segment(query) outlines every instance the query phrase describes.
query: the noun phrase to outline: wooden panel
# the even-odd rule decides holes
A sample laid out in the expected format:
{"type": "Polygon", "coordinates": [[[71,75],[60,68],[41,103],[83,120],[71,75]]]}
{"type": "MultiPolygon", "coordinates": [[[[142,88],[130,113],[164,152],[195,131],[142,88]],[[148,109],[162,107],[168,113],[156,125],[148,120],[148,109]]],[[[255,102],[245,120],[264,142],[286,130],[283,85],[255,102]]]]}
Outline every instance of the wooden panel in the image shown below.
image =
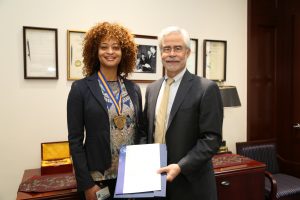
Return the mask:
{"type": "Polygon", "coordinates": [[[257,0],[251,0],[247,1],[250,2],[251,11],[255,16],[264,15],[269,16],[272,12],[276,13],[276,9],[278,8],[278,0],[265,0],[261,1],[257,0]],[[266,11],[267,9],[267,13],[266,11]]]}
{"type": "Polygon", "coordinates": [[[219,200],[242,200],[240,199],[247,200],[264,200],[264,170],[258,169],[253,169],[251,170],[247,170],[220,175],[216,176],[216,179],[218,191],[218,196],[219,200]]]}
{"type": "Polygon", "coordinates": [[[300,72],[300,17],[300,1],[296,0],[284,0],[285,4],[283,12],[282,20],[282,52],[279,57],[282,59],[279,84],[281,86],[280,90],[280,94],[278,97],[281,107],[281,125],[277,127],[281,132],[277,135],[278,147],[278,151],[281,157],[280,161],[284,172],[295,176],[300,177],[300,130],[293,128],[294,123],[300,123],[300,95],[299,91],[300,85],[300,80],[299,76],[300,72]]]}
{"type": "MultiPolygon", "coordinates": [[[[292,85],[293,93],[293,120],[292,122],[293,126],[298,123],[300,124],[300,58],[299,60],[300,52],[300,15],[293,15],[293,33],[294,37],[293,56],[293,86],[292,85]]],[[[300,150],[300,128],[292,128],[292,133],[291,138],[293,142],[293,147],[291,151],[300,153],[299,148],[300,150]]],[[[293,161],[300,162],[300,158],[299,154],[298,154],[293,153],[291,159],[293,161]]]]}
{"type": "Polygon", "coordinates": [[[249,15],[248,28],[248,68],[247,95],[248,99],[247,106],[247,140],[262,140],[276,137],[276,124],[277,120],[276,115],[277,111],[276,90],[277,50],[276,52],[277,45],[278,17],[277,19],[278,11],[278,2],[271,0],[266,1],[250,0],[248,2],[249,7],[248,10],[249,15]],[[267,10],[267,12],[262,12],[262,10],[267,10]]]}
{"type": "Polygon", "coordinates": [[[289,148],[288,156],[284,157],[290,162],[288,168],[290,171],[290,173],[299,177],[300,177],[300,155],[299,157],[300,151],[300,128],[294,128],[295,124],[300,124],[300,75],[300,58],[299,60],[300,52],[300,4],[298,0],[298,2],[294,1],[293,5],[292,24],[292,33],[293,37],[292,50],[292,89],[292,107],[291,112],[292,110],[291,129],[289,136],[290,140],[288,144],[291,148],[289,148]]]}
{"type": "Polygon", "coordinates": [[[253,134],[249,135],[249,140],[253,140],[270,138],[275,137],[275,123],[276,101],[274,101],[275,97],[275,75],[274,71],[275,59],[275,50],[276,29],[273,27],[262,27],[262,26],[258,28],[259,33],[259,37],[257,37],[256,52],[256,56],[255,63],[251,67],[249,75],[248,74],[249,79],[248,83],[249,87],[248,95],[252,96],[251,101],[248,108],[251,109],[255,108],[255,112],[251,112],[248,117],[251,119],[250,128],[254,128],[253,134]],[[265,130],[270,130],[266,133],[265,130]],[[262,130],[264,133],[262,134],[262,130]]]}

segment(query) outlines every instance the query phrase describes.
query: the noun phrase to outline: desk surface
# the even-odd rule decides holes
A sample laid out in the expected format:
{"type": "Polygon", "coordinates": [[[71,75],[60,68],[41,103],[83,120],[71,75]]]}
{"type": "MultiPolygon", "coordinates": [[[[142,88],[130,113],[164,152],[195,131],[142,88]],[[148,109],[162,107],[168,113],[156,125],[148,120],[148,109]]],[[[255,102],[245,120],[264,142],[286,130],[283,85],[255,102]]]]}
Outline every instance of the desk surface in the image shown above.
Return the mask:
{"type": "Polygon", "coordinates": [[[229,173],[233,171],[236,172],[242,170],[258,169],[263,169],[265,168],[265,164],[251,159],[240,155],[234,154],[217,154],[219,155],[215,155],[212,160],[213,162],[215,175],[227,173],[229,173]]]}
{"type": "MultiPolygon", "coordinates": [[[[77,190],[75,189],[69,189],[65,190],[62,190],[50,192],[36,193],[19,192],[18,191],[16,200],[27,199],[75,199],[73,200],[78,199],[80,198],[77,195],[77,190]]],[[[40,176],[41,174],[40,168],[36,169],[28,169],[24,171],[24,176],[23,174],[22,182],[23,182],[34,176],[40,176]]]]}

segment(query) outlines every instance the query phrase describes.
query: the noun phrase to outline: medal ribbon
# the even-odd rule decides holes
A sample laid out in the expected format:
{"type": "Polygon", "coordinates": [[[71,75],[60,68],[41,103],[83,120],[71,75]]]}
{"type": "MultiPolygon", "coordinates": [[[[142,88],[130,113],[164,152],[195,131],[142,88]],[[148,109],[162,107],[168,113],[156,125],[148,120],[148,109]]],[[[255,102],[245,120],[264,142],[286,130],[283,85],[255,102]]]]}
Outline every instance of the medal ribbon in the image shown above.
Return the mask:
{"type": "Polygon", "coordinates": [[[115,106],[116,110],[119,116],[122,112],[122,90],[121,85],[119,79],[118,80],[118,85],[120,89],[120,91],[118,97],[115,96],[112,90],[105,77],[102,73],[100,69],[98,72],[98,80],[100,80],[100,82],[104,87],[105,92],[109,95],[110,98],[113,102],[115,106]]]}

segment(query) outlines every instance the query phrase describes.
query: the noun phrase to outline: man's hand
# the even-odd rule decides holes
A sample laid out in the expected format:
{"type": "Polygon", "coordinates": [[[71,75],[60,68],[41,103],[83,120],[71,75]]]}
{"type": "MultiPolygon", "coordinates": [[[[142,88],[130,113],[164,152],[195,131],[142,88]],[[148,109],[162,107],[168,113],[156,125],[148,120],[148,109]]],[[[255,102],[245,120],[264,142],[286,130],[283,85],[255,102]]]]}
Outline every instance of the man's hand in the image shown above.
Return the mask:
{"type": "Polygon", "coordinates": [[[162,174],[160,173],[167,173],[167,181],[172,182],[177,176],[181,171],[181,170],[178,164],[171,164],[167,166],[159,169],[158,172],[158,173],[162,174]]]}
{"type": "Polygon", "coordinates": [[[97,200],[96,193],[96,192],[100,190],[100,187],[98,185],[94,185],[94,186],[86,190],[85,191],[85,196],[86,200],[97,200]]]}

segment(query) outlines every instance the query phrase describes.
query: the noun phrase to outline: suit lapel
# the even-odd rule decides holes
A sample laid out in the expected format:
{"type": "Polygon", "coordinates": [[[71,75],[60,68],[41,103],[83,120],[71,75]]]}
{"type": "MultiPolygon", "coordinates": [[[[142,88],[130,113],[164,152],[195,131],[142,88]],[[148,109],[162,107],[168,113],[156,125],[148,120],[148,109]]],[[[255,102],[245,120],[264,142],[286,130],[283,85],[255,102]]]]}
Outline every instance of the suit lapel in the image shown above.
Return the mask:
{"type": "Polygon", "coordinates": [[[187,94],[189,90],[192,85],[193,76],[191,75],[189,71],[186,71],[182,79],[175,97],[170,113],[167,127],[166,131],[168,129],[175,115],[184,99],[187,98],[187,94]]]}
{"type": "Polygon", "coordinates": [[[161,78],[161,79],[154,83],[152,90],[152,91],[148,93],[151,94],[149,98],[149,115],[149,125],[151,128],[150,133],[154,132],[153,131],[155,115],[156,105],[160,89],[162,84],[164,80],[164,78],[161,78]]]}
{"type": "Polygon", "coordinates": [[[98,77],[97,73],[94,73],[93,75],[87,78],[87,84],[91,91],[93,95],[107,114],[108,116],[107,106],[102,93],[100,86],[99,87],[98,77]]]}

